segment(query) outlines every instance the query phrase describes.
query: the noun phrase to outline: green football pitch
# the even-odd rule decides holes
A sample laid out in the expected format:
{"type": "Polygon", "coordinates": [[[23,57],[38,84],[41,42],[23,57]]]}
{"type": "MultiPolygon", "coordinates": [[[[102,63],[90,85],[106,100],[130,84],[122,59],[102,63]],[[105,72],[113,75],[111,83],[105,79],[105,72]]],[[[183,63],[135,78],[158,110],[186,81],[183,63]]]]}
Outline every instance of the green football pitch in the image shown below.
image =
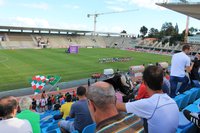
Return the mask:
{"type": "Polygon", "coordinates": [[[31,86],[28,80],[32,77],[36,75],[58,75],[62,78],[60,82],[65,82],[90,77],[93,73],[97,72],[99,73],[103,73],[103,69],[109,68],[113,68],[114,70],[118,69],[122,71],[128,71],[129,66],[135,65],[139,65],[151,63],[167,61],[169,62],[171,58],[170,56],[159,55],[146,53],[135,52],[123,50],[115,49],[96,48],[90,49],[84,48],[80,48],[78,54],[66,54],[64,49],[42,49],[36,50],[32,49],[20,50],[0,50],[0,91],[2,91],[22,88],[31,86]],[[113,57],[132,57],[132,60],[127,62],[102,63],[97,62],[102,58],[111,58],[113,57]]]}

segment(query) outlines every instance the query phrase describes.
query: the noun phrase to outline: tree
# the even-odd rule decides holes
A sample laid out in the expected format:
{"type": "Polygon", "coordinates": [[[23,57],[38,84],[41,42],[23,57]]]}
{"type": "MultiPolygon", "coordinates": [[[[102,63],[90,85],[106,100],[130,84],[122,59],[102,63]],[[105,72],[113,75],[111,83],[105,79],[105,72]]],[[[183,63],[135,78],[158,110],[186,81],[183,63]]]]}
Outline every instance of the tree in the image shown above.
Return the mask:
{"type": "Polygon", "coordinates": [[[189,32],[192,36],[194,32],[198,32],[198,29],[193,27],[191,27],[190,29],[189,27],[189,32]]]}
{"type": "Polygon", "coordinates": [[[140,33],[141,33],[143,37],[147,34],[148,30],[149,29],[144,26],[143,25],[140,29],[140,33]]]}
{"type": "Polygon", "coordinates": [[[161,34],[164,36],[172,36],[178,34],[175,29],[171,22],[166,22],[162,25],[161,30],[161,34]]]}
{"type": "Polygon", "coordinates": [[[127,33],[126,30],[124,30],[119,33],[125,33],[126,34],[127,33]]]}
{"type": "Polygon", "coordinates": [[[158,29],[152,28],[149,30],[148,37],[157,38],[159,37],[159,33],[158,29]]]}
{"type": "Polygon", "coordinates": [[[179,31],[178,24],[176,22],[175,30],[178,35],[179,31]]]}

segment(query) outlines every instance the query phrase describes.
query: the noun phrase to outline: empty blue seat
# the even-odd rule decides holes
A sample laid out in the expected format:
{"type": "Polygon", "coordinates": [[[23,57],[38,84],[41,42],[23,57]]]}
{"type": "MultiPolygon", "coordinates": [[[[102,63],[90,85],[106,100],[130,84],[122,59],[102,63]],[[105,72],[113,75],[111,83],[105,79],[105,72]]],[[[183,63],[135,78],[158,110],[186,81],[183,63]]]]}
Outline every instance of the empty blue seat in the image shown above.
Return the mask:
{"type": "Polygon", "coordinates": [[[47,131],[47,132],[55,129],[58,128],[58,124],[54,124],[54,125],[49,126],[46,131],[47,131]]]}
{"type": "Polygon", "coordinates": [[[177,132],[175,133],[194,133],[198,130],[197,129],[193,123],[188,120],[187,119],[184,115],[183,112],[179,112],[179,124],[177,130],[177,132]]]}
{"type": "Polygon", "coordinates": [[[195,104],[191,104],[185,108],[184,107],[184,111],[186,109],[192,112],[199,112],[199,109],[197,105],[195,104]]]}
{"type": "Polygon", "coordinates": [[[177,129],[176,133],[197,133],[197,127],[195,126],[191,123],[190,125],[185,128],[181,129],[183,128],[177,128],[177,129]]]}
{"type": "Polygon", "coordinates": [[[189,90],[191,92],[190,103],[193,103],[196,99],[198,94],[199,88],[193,88],[189,90]]]}
{"type": "Polygon", "coordinates": [[[187,119],[184,115],[183,112],[179,112],[179,123],[178,128],[184,128],[190,125],[190,124],[193,123],[188,120],[187,119]]]}
{"type": "Polygon", "coordinates": [[[181,107],[181,105],[183,101],[186,96],[185,94],[181,94],[179,95],[178,95],[174,98],[173,98],[177,104],[180,109],[181,107]]]}
{"type": "Polygon", "coordinates": [[[80,133],[76,130],[75,130],[71,133],[80,133]]]}
{"type": "Polygon", "coordinates": [[[197,94],[196,99],[200,98],[200,88],[191,88],[197,91],[195,93],[197,94]]]}
{"type": "Polygon", "coordinates": [[[200,98],[196,100],[196,102],[195,100],[193,104],[197,104],[196,105],[200,104],[200,98]]]}
{"type": "Polygon", "coordinates": [[[187,90],[189,91],[184,91],[186,92],[182,93],[189,96],[189,99],[188,104],[193,103],[195,99],[194,98],[192,95],[193,94],[192,90],[187,90]]]}
{"type": "MultiPolygon", "coordinates": [[[[95,133],[96,129],[96,123],[92,123],[94,124],[91,124],[87,126],[83,129],[82,133],[95,133]]],[[[80,133],[76,130],[71,133],[80,133]]]]}
{"type": "Polygon", "coordinates": [[[55,110],[54,112],[53,110],[51,114],[54,115],[59,115],[60,113],[60,111],[59,110],[55,110]]]}
{"type": "Polygon", "coordinates": [[[40,128],[44,128],[49,126],[51,124],[47,123],[43,123],[45,124],[41,124],[40,128]]]}
{"type": "Polygon", "coordinates": [[[47,131],[47,133],[61,133],[60,129],[58,128],[55,129],[50,131],[47,131]]]}
{"type": "Polygon", "coordinates": [[[96,123],[92,123],[94,124],[91,124],[87,126],[83,129],[82,133],[95,133],[96,129],[96,123]]]}
{"type": "Polygon", "coordinates": [[[53,122],[53,119],[48,119],[50,120],[39,122],[42,124],[40,125],[49,124],[53,122]]]}
{"type": "Polygon", "coordinates": [[[180,106],[180,109],[183,109],[184,108],[189,104],[190,96],[189,94],[188,94],[184,96],[180,106]]]}
{"type": "Polygon", "coordinates": [[[56,133],[58,132],[54,129],[55,130],[48,131],[45,133],[56,133]]]}

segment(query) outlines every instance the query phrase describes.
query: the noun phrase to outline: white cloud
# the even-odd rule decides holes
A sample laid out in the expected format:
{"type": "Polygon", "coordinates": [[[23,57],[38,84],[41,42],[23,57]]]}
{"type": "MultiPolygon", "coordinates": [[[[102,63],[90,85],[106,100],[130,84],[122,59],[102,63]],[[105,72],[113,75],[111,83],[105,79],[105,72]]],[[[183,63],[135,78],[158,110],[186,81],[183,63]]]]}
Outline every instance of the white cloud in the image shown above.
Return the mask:
{"type": "Polygon", "coordinates": [[[21,6],[29,8],[33,8],[38,9],[46,10],[50,7],[49,6],[47,3],[41,2],[39,3],[32,3],[28,4],[26,3],[20,4],[21,6]]]}
{"type": "Polygon", "coordinates": [[[118,11],[116,12],[120,11],[118,12],[123,11],[125,10],[125,9],[121,7],[115,6],[109,6],[106,8],[113,10],[114,11],[118,11]]]}
{"type": "Polygon", "coordinates": [[[67,5],[64,5],[65,8],[70,9],[77,9],[81,8],[77,5],[65,4],[67,5]]]}
{"type": "Polygon", "coordinates": [[[46,28],[50,28],[49,22],[47,20],[38,18],[31,18],[19,17],[15,17],[17,18],[12,18],[11,21],[12,21],[11,25],[15,26],[19,26],[32,27],[39,27],[46,28]]]}
{"type": "Polygon", "coordinates": [[[11,18],[3,18],[5,19],[0,18],[0,21],[1,23],[6,25],[7,26],[14,26],[25,27],[29,27],[46,28],[56,28],[63,29],[80,30],[92,30],[88,28],[88,25],[86,25],[79,23],[73,23],[73,24],[62,22],[54,23],[50,23],[48,20],[40,18],[31,18],[23,17],[17,16],[19,17],[11,18]]]}
{"type": "Polygon", "coordinates": [[[3,6],[4,4],[4,0],[0,0],[0,6],[3,6]]]}

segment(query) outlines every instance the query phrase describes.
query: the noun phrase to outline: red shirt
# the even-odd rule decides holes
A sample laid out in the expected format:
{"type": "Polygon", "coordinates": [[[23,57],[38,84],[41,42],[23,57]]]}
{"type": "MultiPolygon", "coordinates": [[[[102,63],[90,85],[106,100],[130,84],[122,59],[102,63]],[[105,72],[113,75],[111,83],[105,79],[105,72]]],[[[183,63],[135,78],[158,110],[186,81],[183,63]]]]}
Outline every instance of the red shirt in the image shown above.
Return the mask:
{"type": "Polygon", "coordinates": [[[138,90],[138,94],[135,99],[137,100],[145,98],[149,98],[150,97],[147,91],[147,89],[144,83],[141,83],[141,84],[138,90]]]}
{"type": "Polygon", "coordinates": [[[164,77],[168,80],[170,80],[170,76],[168,75],[167,75],[164,77]]]}

